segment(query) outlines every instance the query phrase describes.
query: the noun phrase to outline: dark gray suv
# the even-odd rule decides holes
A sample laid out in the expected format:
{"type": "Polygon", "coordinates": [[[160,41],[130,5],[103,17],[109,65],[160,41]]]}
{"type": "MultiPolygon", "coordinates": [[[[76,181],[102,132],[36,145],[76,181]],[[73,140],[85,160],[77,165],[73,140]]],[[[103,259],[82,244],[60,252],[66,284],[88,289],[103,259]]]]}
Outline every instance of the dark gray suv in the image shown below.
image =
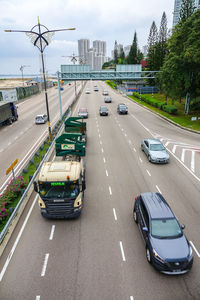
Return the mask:
{"type": "Polygon", "coordinates": [[[193,260],[193,256],[192,249],[187,239],[183,233],[184,225],[180,226],[179,223],[168,204],[161,194],[148,192],[150,193],[144,193],[135,198],[135,202],[133,210],[133,218],[138,225],[145,243],[147,260],[158,270],[163,273],[177,275],[186,273],[192,268],[193,260]]]}

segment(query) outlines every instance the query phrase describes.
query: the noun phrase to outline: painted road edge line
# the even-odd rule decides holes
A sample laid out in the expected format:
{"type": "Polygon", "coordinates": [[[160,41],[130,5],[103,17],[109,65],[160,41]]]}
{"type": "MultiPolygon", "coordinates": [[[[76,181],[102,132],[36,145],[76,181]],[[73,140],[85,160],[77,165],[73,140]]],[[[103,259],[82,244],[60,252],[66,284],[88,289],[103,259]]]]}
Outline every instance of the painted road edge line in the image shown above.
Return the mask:
{"type": "Polygon", "coordinates": [[[45,256],[44,262],[41,274],[42,277],[45,276],[47,266],[49,255],[49,253],[46,253],[45,256]]]}
{"type": "Polygon", "coordinates": [[[118,242],[120,243],[120,247],[123,261],[126,261],[125,254],[124,253],[122,241],[118,242]]]}
{"type": "Polygon", "coordinates": [[[4,275],[10,261],[13,255],[19,241],[26,225],[27,223],[34,206],[37,200],[38,196],[37,194],[30,208],[28,213],[20,230],[13,246],[7,258],[2,270],[0,274],[0,283],[4,275]]]}

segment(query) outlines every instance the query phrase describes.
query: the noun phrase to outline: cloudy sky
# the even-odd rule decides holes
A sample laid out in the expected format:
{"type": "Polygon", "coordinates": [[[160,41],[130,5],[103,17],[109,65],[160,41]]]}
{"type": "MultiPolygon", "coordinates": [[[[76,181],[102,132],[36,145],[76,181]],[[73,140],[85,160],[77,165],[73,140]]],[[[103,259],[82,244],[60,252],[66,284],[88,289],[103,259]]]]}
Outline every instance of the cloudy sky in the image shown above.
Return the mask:
{"type": "Polygon", "coordinates": [[[171,28],[173,15],[174,0],[74,0],[0,0],[0,74],[21,74],[19,69],[21,65],[27,65],[24,69],[24,74],[38,74],[41,67],[39,51],[30,41],[28,37],[23,33],[8,33],[4,32],[5,29],[20,30],[31,30],[37,24],[39,15],[40,23],[46,26],[49,30],[75,27],[76,31],[69,31],[56,33],[53,37],[51,43],[45,50],[45,56],[46,68],[50,74],[54,73],[59,70],[61,64],[70,64],[70,58],[64,58],[61,56],[70,56],[73,52],[78,55],[78,39],[86,38],[90,39],[91,45],[93,40],[104,40],[107,44],[107,56],[111,57],[111,50],[113,49],[115,40],[124,46],[131,44],[133,39],[134,31],[136,31],[140,48],[147,43],[150,27],[154,19],[158,28],[159,27],[162,14],[165,10],[168,21],[168,28],[171,28]]]}

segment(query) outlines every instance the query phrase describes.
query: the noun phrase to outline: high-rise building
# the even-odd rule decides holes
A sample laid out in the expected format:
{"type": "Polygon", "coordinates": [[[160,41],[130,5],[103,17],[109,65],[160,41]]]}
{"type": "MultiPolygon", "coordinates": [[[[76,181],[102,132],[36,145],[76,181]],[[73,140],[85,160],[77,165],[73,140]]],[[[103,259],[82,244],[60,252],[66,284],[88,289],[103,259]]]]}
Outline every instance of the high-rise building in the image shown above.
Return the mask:
{"type": "MultiPolygon", "coordinates": [[[[173,26],[175,26],[179,21],[180,16],[180,12],[181,8],[182,0],[175,0],[174,5],[173,20],[173,26]]],[[[195,10],[200,9],[200,0],[194,0],[194,4],[196,8],[197,9],[195,10]]]]}
{"type": "Polygon", "coordinates": [[[121,44],[117,44],[117,43],[115,40],[114,50],[111,51],[111,55],[113,59],[114,57],[115,50],[117,50],[117,54],[119,58],[121,50],[122,49],[123,51],[123,45],[121,44]]]}
{"type": "Polygon", "coordinates": [[[89,47],[90,43],[90,41],[86,39],[81,39],[83,40],[78,40],[78,49],[79,57],[83,57],[84,55],[84,63],[82,64],[86,64],[90,65],[91,70],[96,70],[94,71],[100,70],[102,69],[102,65],[109,60],[107,59],[106,54],[106,42],[104,41],[97,40],[93,41],[93,47],[91,48],[89,47]]]}
{"type": "Polygon", "coordinates": [[[79,40],[78,41],[78,51],[79,61],[80,59],[80,58],[84,61],[86,57],[86,53],[87,53],[90,47],[90,43],[89,39],[81,39],[79,40]]]}
{"type": "Polygon", "coordinates": [[[100,54],[104,56],[106,55],[106,42],[104,41],[96,40],[94,41],[93,42],[93,48],[94,52],[97,52],[95,53],[100,54]]]}
{"type": "Polygon", "coordinates": [[[124,52],[126,58],[129,54],[131,47],[131,45],[128,45],[124,47],[124,52]]]}

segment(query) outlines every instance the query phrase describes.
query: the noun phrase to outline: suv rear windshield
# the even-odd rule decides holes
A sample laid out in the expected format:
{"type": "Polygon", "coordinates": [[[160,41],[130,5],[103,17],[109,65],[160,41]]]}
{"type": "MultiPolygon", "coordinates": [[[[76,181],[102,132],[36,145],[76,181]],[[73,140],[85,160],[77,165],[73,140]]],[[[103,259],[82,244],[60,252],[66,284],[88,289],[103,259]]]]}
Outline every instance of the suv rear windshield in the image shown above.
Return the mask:
{"type": "Polygon", "coordinates": [[[151,233],[153,237],[158,238],[164,239],[171,238],[176,238],[182,236],[182,232],[180,227],[176,219],[175,218],[172,218],[168,219],[152,219],[151,226],[151,233]]]}

